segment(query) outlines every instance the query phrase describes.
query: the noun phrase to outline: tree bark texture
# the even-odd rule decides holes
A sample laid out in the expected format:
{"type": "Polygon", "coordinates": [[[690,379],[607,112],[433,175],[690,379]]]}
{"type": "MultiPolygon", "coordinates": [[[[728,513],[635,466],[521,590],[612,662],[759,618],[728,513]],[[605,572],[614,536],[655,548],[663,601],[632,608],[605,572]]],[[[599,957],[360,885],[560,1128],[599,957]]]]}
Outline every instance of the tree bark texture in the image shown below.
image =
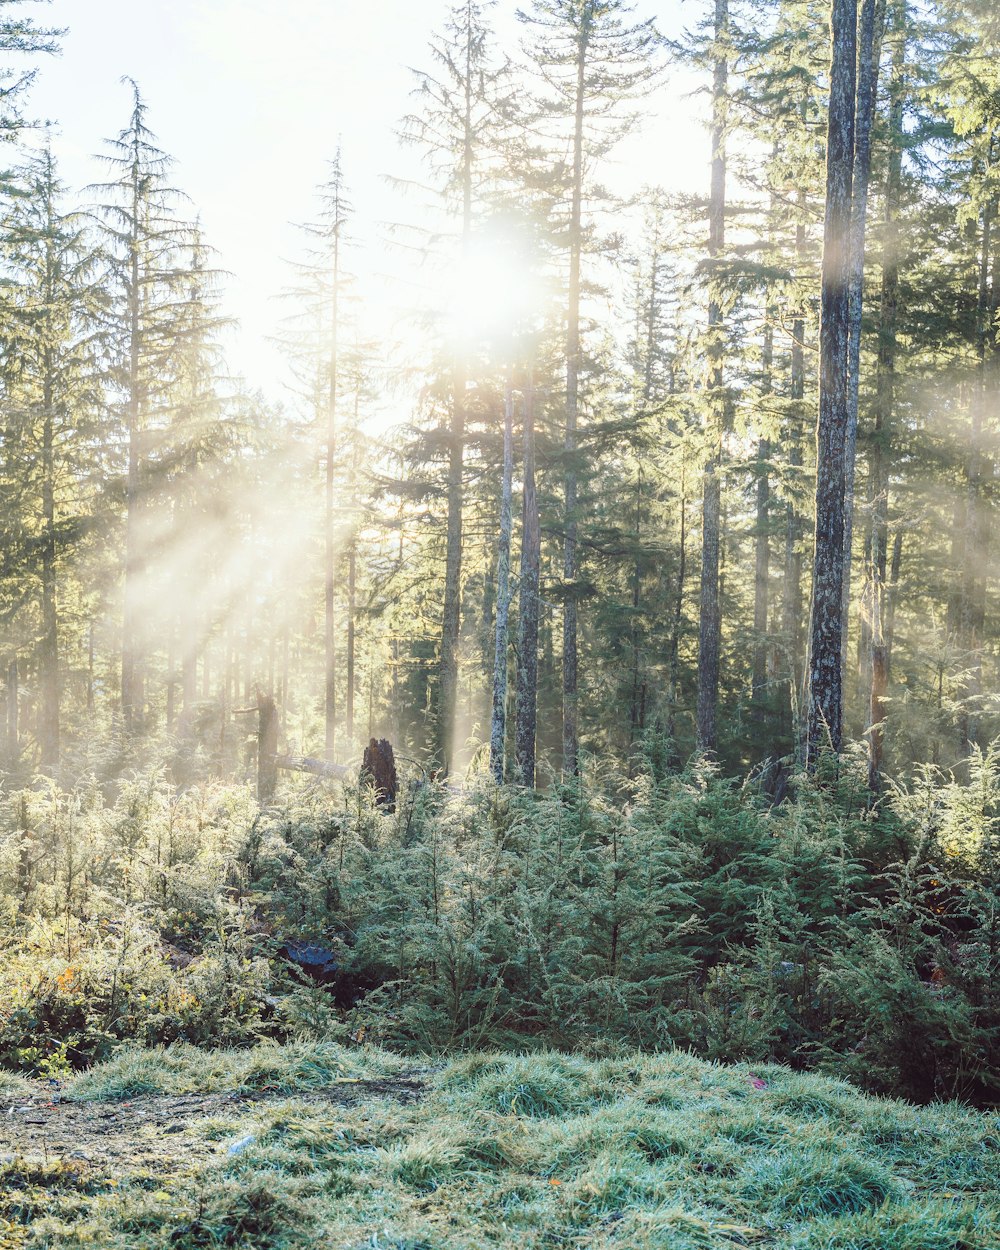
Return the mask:
{"type": "Polygon", "coordinates": [[[856,104],[852,181],[849,272],[848,276],[849,310],[848,414],[845,447],[845,524],[844,549],[842,664],[846,689],[847,651],[853,545],[854,491],[859,403],[860,362],[867,207],[871,162],[871,137],[876,104],[878,74],[885,17],[885,0],[861,0],[858,36],[856,104]]]}
{"type": "Polygon", "coordinates": [[[810,622],[809,689],[807,728],[807,759],[812,766],[826,747],[839,754],[843,735],[843,693],[842,644],[844,617],[846,444],[849,409],[850,300],[849,285],[857,30],[856,0],[832,0],[832,53],[827,145],[827,179],[821,291],[819,402],[813,581],[810,622]]]}

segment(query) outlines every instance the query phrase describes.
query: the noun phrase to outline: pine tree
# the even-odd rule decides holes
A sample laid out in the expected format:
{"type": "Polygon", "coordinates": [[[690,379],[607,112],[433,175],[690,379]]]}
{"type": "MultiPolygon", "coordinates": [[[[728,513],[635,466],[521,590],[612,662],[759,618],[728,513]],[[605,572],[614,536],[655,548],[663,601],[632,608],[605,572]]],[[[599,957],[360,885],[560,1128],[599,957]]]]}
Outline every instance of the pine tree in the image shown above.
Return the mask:
{"type": "Polygon", "coordinates": [[[8,279],[3,307],[3,379],[8,407],[20,436],[4,442],[10,468],[20,477],[21,499],[7,501],[6,512],[19,508],[26,558],[19,576],[38,580],[40,605],[37,648],[40,706],[38,737],[42,767],[56,769],[60,753],[61,652],[60,582],[66,583],[68,558],[92,500],[73,482],[94,470],[93,449],[98,445],[99,368],[96,345],[97,317],[103,306],[95,253],[81,214],[64,209],[65,190],[59,180],[50,145],[14,174],[15,190],[1,228],[8,279]]]}
{"type": "Polygon", "coordinates": [[[586,173],[614,147],[628,125],[621,112],[623,103],[649,89],[657,70],[652,58],[657,39],[651,20],[634,23],[627,21],[632,6],[621,0],[534,0],[531,9],[517,15],[528,25],[533,41],[528,52],[541,80],[538,115],[534,122],[549,150],[569,151],[570,159],[564,169],[564,245],[567,273],[565,362],[563,616],[562,663],[563,701],[562,720],[563,776],[577,773],[579,746],[578,701],[578,503],[580,390],[584,363],[581,324],[583,293],[583,260],[589,233],[585,211],[586,173]]]}
{"type": "MultiPolygon", "coordinates": [[[[511,104],[508,61],[495,56],[486,15],[496,0],[463,0],[450,9],[443,34],[429,44],[433,70],[416,72],[419,110],[403,119],[403,139],[422,148],[435,179],[435,192],[447,216],[454,220],[458,235],[456,253],[448,263],[467,269],[478,224],[489,202],[497,171],[497,160],[511,104]]],[[[460,350],[453,350],[447,365],[449,406],[445,572],[435,727],[436,748],[445,774],[451,768],[455,753],[456,704],[459,675],[463,545],[464,469],[468,399],[469,363],[460,350]]]]}
{"type": "MultiPolygon", "coordinates": [[[[717,745],[717,713],[721,639],[721,615],[719,585],[722,449],[728,403],[724,388],[723,362],[725,351],[721,303],[715,291],[709,301],[706,347],[711,369],[706,383],[708,408],[707,421],[708,456],[703,481],[701,588],[700,595],[697,714],[697,741],[700,751],[715,752],[717,745]]],[[[711,186],[709,198],[708,263],[718,261],[725,246],[727,97],[729,20],[728,0],[715,0],[711,140],[711,186]]]]}
{"type": "Polygon", "coordinates": [[[97,207],[111,264],[116,301],[108,326],[113,363],[113,385],[120,397],[128,453],[125,480],[125,560],[123,594],[120,698],[125,732],[140,732],[146,725],[145,667],[149,640],[144,625],[144,580],[148,572],[148,506],[150,490],[151,451],[167,419],[166,402],[176,341],[177,314],[184,301],[185,270],[183,256],[191,241],[191,226],[176,217],[173,210],[181,195],[168,181],[172,160],[158,148],[146,120],[147,108],[135,83],[128,79],[133,99],[129,123],[116,139],[108,141],[109,153],[103,158],[113,178],[90,189],[106,198],[97,207]]]}
{"type": "MultiPolygon", "coordinates": [[[[40,28],[33,16],[19,16],[17,7],[33,0],[0,0],[0,52],[5,58],[31,56],[39,54],[55,54],[59,49],[58,41],[64,30],[40,28]]],[[[35,68],[21,69],[13,65],[6,64],[0,68],[0,141],[16,139],[23,123],[20,107],[21,102],[36,74],[35,68]]]]}
{"type": "Polygon", "coordinates": [[[827,181],[820,328],[820,407],[817,431],[817,469],[807,742],[810,761],[814,762],[826,745],[836,753],[841,750],[843,726],[843,671],[842,667],[843,587],[846,560],[845,547],[846,442],[849,407],[850,298],[849,289],[857,43],[857,0],[832,0],[832,52],[827,140],[827,181]]]}

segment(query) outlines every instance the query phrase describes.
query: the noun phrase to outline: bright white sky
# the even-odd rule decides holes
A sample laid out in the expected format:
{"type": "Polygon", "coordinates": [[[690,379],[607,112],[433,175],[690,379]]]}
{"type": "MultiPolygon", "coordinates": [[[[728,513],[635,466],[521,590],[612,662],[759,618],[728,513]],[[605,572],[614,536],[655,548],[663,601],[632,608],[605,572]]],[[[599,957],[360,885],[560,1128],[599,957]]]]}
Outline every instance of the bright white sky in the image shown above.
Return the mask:
{"type": "MultiPolygon", "coordinates": [[[[441,28],[449,0],[54,0],[25,6],[45,24],[69,27],[60,57],[44,62],[30,100],[29,113],[58,123],[55,146],[64,179],[74,190],[102,177],[92,155],[127,122],[130,98],[121,76],[135,77],[149,106],[149,121],[163,148],[176,159],[175,182],[189,194],[223,268],[230,271],[225,307],[243,323],[230,352],[233,367],[273,394],[281,370],[275,350],[266,343],[282,311],[274,297],[291,279],[286,261],[300,255],[302,242],[292,224],[311,218],[314,191],[339,140],[356,213],[353,234],[364,246],[364,260],[354,264],[371,290],[376,275],[398,269],[396,254],[385,247],[386,222],[419,219],[419,209],[385,179],[417,173],[416,154],[398,147],[393,129],[410,107],[411,67],[428,68],[427,39],[441,28]]],[[[626,192],[648,183],[695,190],[708,185],[708,139],[695,117],[701,103],[686,96],[696,81],[676,70],[651,105],[645,131],[619,148],[614,181],[626,192]]],[[[636,17],[656,16],[662,32],[672,36],[706,16],[704,0],[636,0],[636,17]]],[[[516,0],[502,0],[492,15],[500,43],[514,52],[521,29],[514,17],[516,0]]],[[[406,292],[383,282],[383,308],[406,305],[406,292]]]]}

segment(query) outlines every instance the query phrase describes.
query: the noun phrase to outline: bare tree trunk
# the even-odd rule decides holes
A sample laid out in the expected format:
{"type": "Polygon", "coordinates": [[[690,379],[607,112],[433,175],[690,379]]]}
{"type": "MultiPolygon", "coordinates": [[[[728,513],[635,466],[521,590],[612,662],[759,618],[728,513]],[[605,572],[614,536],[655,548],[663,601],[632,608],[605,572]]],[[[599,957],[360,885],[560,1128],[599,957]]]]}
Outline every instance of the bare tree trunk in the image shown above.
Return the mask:
{"type": "Polygon", "coordinates": [[[807,759],[812,766],[826,746],[836,753],[841,751],[843,730],[842,636],[843,632],[843,585],[845,566],[845,516],[846,448],[849,400],[850,305],[848,287],[851,223],[857,20],[856,0],[832,0],[832,55],[827,146],[827,183],[821,294],[820,374],[813,584],[810,620],[809,693],[807,732],[807,759]]]}
{"type": "Polygon", "coordinates": [[[93,620],[88,626],[88,657],[86,703],[88,715],[92,715],[94,711],[94,684],[95,662],[95,632],[93,620]]]}
{"type": "Polygon", "coordinates": [[[890,630],[888,626],[887,584],[889,460],[895,397],[899,263],[897,218],[901,191],[905,56],[905,15],[895,23],[897,42],[893,50],[890,86],[889,149],[886,184],[874,432],[870,456],[871,541],[868,571],[869,590],[866,596],[870,654],[865,665],[869,682],[867,708],[869,757],[868,785],[874,795],[880,787],[885,735],[886,699],[888,692],[890,630]]]}
{"type": "Polygon", "coordinates": [[[447,527],[445,581],[440,666],[440,683],[438,739],[444,773],[449,772],[454,762],[458,676],[458,653],[460,629],[463,509],[464,497],[465,393],[466,382],[464,373],[456,367],[452,399],[447,496],[447,527]]]}
{"type": "MultiPolygon", "coordinates": [[[[786,504],[782,608],[782,633],[787,650],[788,710],[793,754],[799,759],[801,732],[799,694],[802,688],[802,551],[803,524],[793,498],[786,504]]],[[[792,321],[789,387],[793,408],[786,434],[788,449],[788,464],[792,476],[797,476],[803,462],[801,433],[799,425],[803,415],[805,388],[804,346],[805,319],[800,314],[792,321]]],[[[800,220],[796,226],[796,256],[799,264],[803,264],[805,252],[805,224],[800,220]]],[[[800,193],[800,207],[805,197],[800,193]]]]}
{"type": "Polygon", "coordinates": [[[680,484],[678,505],[679,541],[677,577],[673,604],[672,625],[668,653],[668,706],[667,731],[676,755],[677,717],[680,694],[680,665],[679,656],[680,640],[683,621],[683,607],[686,584],[687,558],[687,486],[686,463],[682,455],[680,484]]]}
{"type": "Polygon", "coordinates": [[[324,638],[325,678],[325,752],[328,760],[333,761],[336,751],[336,646],[335,597],[336,563],[335,504],[339,370],[340,234],[339,204],[333,231],[333,257],[330,355],[328,365],[327,425],[326,440],[325,493],[324,638]]]}
{"type": "MultiPolygon", "coordinates": [[[[752,719],[757,740],[754,744],[756,754],[762,757],[765,753],[764,733],[766,721],[768,660],[769,583],[770,579],[770,465],[771,447],[767,438],[761,438],[758,445],[755,536],[754,623],[754,646],[752,676],[752,719]]],[[[766,399],[772,392],[773,332],[771,321],[772,309],[767,307],[762,348],[762,374],[761,395],[766,399]]]]}
{"type": "Polygon", "coordinates": [[[510,559],[512,528],[513,426],[513,396],[512,385],[509,379],[505,387],[504,414],[503,465],[497,574],[495,641],[492,692],[492,708],[490,742],[490,770],[496,782],[500,785],[504,779],[504,756],[506,724],[508,654],[508,626],[510,599],[510,559]]]}
{"type": "Polygon", "coordinates": [[[977,312],[977,375],[972,391],[969,445],[966,463],[966,516],[959,618],[959,637],[965,673],[959,722],[959,746],[963,757],[968,757],[979,736],[978,714],[982,683],[980,584],[986,564],[986,522],[983,493],[984,469],[983,433],[988,401],[986,359],[990,295],[989,283],[992,235],[995,206],[989,201],[983,208],[977,312]]]}
{"type": "Polygon", "coordinates": [[[357,561],[356,540],[352,537],[348,560],[348,604],[346,674],[345,738],[349,750],[353,750],[355,710],[356,630],[356,603],[357,561]]]}
{"type": "Polygon", "coordinates": [[[176,646],[177,622],[171,618],[167,626],[166,683],[166,706],[165,711],[166,727],[169,732],[173,728],[176,712],[176,693],[177,681],[175,669],[176,665],[176,646]]]}
{"type": "Polygon", "coordinates": [[[515,716],[515,773],[518,784],[530,788],[535,787],[540,575],[541,540],[535,477],[534,400],[533,382],[530,375],[524,401],[523,441],[524,469],[522,539],[520,565],[518,652],[515,716]]]}
{"type": "Polygon", "coordinates": [[[39,740],[42,767],[52,769],[58,767],[60,752],[60,698],[57,593],[55,501],[54,425],[51,353],[45,349],[45,380],[43,389],[42,470],[43,533],[42,538],[42,626],[39,658],[41,703],[39,740]]]}
{"type": "Polygon", "coordinates": [[[141,572],[140,536],[141,532],[140,515],[142,504],[140,485],[140,424],[142,404],[140,396],[141,324],[141,296],[138,227],[142,206],[142,192],[136,159],[133,172],[128,304],[129,326],[127,416],[128,459],[126,482],[126,541],[123,598],[121,701],[124,728],[127,735],[139,731],[141,718],[141,671],[138,651],[140,620],[137,582],[141,572]]]}
{"type": "MultiPolygon", "coordinates": [[[[724,350],[721,304],[713,289],[709,299],[706,354],[710,362],[707,401],[710,449],[703,480],[701,594],[700,599],[696,733],[699,750],[713,753],[717,746],[717,711],[721,640],[721,617],[719,580],[722,444],[727,406],[722,365],[724,350]]],[[[728,0],[715,0],[714,36],[718,46],[714,67],[712,97],[712,150],[708,254],[711,261],[717,260],[725,246],[726,177],[726,137],[728,62],[725,44],[729,33],[728,0]]]]}
{"type": "Polygon", "coordinates": [[[564,439],[565,464],[564,485],[565,499],[564,584],[562,677],[563,681],[562,733],[563,760],[561,769],[566,779],[578,773],[578,605],[576,595],[578,521],[577,516],[578,478],[576,464],[581,342],[580,319],[582,251],[583,245],[582,216],[584,123],[590,28],[589,22],[581,22],[577,52],[572,181],[569,229],[569,271],[566,352],[566,405],[564,439]]]}
{"type": "MultiPolygon", "coordinates": [[[[444,774],[449,772],[454,761],[459,673],[458,655],[461,621],[461,593],[466,403],[466,370],[456,359],[453,376],[447,498],[446,562],[441,644],[437,741],[444,774]]],[[[473,16],[470,10],[466,15],[463,138],[461,174],[462,196],[461,254],[462,264],[467,265],[473,227],[473,185],[476,155],[476,137],[473,119],[475,88],[473,77],[473,16]]]]}
{"type": "Polygon", "coordinates": [[[6,684],[6,737],[8,754],[12,759],[17,756],[19,748],[19,673],[17,657],[9,661],[7,669],[6,684]]]}
{"type": "Polygon", "coordinates": [[[849,311],[848,412],[845,445],[845,491],[843,607],[842,664],[846,689],[847,649],[849,632],[854,503],[854,489],[859,402],[860,356],[867,205],[871,160],[871,135],[875,112],[880,55],[885,16],[885,0],[861,0],[860,25],[858,32],[856,114],[855,120],[848,285],[849,311]]]}
{"type": "MultiPolygon", "coordinates": [[[[641,602],[642,578],[642,559],[638,551],[633,562],[632,579],[630,641],[632,657],[632,674],[629,715],[629,742],[632,747],[642,729],[642,710],[645,702],[640,693],[640,668],[639,617],[641,602]]],[[[642,535],[642,467],[641,462],[638,467],[635,507],[635,541],[638,550],[642,535]]]]}

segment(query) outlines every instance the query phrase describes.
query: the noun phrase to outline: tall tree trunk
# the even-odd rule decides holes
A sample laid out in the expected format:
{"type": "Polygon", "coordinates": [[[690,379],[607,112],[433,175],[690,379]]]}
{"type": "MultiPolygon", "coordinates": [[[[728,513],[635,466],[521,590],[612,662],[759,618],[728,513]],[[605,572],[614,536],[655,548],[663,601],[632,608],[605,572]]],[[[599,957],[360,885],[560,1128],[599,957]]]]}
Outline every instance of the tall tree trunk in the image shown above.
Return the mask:
{"type": "Polygon", "coordinates": [[[505,388],[504,409],[503,465],[498,555],[494,658],[492,690],[492,708],[490,742],[490,770],[498,785],[504,781],[504,757],[506,727],[508,652],[508,626],[510,599],[510,559],[512,528],[513,426],[513,396],[512,385],[509,379],[505,388]]]}
{"type": "Polygon", "coordinates": [[[330,357],[328,363],[328,381],[325,483],[324,646],[325,670],[325,750],[328,760],[334,760],[336,750],[336,648],[335,595],[336,561],[335,504],[339,370],[340,235],[339,204],[336,209],[337,217],[333,229],[333,256],[330,357]]]}
{"type": "MultiPolygon", "coordinates": [[[[800,692],[802,688],[802,550],[803,524],[793,496],[786,505],[782,608],[782,634],[787,652],[788,696],[788,713],[793,754],[798,758],[801,735],[800,692]]],[[[791,334],[789,391],[792,407],[786,434],[790,475],[797,479],[803,462],[802,440],[800,426],[804,413],[805,377],[804,352],[805,318],[800,314],[793,319],[791,334]]],[[[804,264],[806,235],[804,222],[800,219],[796,226],[796,257],[799,265],[804,264]]],[[[804,194],[799,194],[800,209],[804,208],[804,194]]]]}
{"type": "Polygon", "coordinates": [[[446,774],[453,765],[456,746],[455,738],[457,715],[458,661],[461,607],[462,540],[464,492],[465,396],[466,382],[464,372],[456,365],[452,396],[447,495],[447,524],[445,578],[440,661],[440,683],[438,727],[438,740],[443,769],[446,774]]]}
{"type": "Polygon", "coordinates": [[[592,18],[585,15],[580,24],[577,50],[572,179],[569,231],[569,267],[566,352],[566,404],[564,437],[565,471],[564,477],[565,511],[563,636],[562,670],[563,688],[562,722],[563,776],[569,778],[578,772],[578,606],[576,595],[578,520],[577,515],[578,478],[576,463],[581,341],[580,327],[581,273],[583,240],[582,221],[584,126],[588,57],[592,18]]]}
{"type": "Polygon", "coordinates": [[[677,722],[680,694],[680,642],[683,620],[683,608],[686,585],[687,559],[687,495],[686,464],[682,456],[680,490],[678,504],[679,540],[678,547],[678,563],[668,655],[668,702],[669,706],[667,728],[672,746],[672,753],[676,756],[677,722]]]}
{"type": "Polygon", "coordinates": [[[535,476],[534,401],[533,380],[530,375],[524,401],[523,438],[523,510],[520,567],[517,681],[515,709],[515,773],[518,784],[530,788],[535,786],[539,615],[541,539],[535,476]]]}
{"type": "Polygon", "coordinates": [[[642,578],[642,557],[638,550],[642,534],[642,463],[638,465],[635,507],[635,539],[637,550],[632,569],[632,581],[630,639],[632,666],[629,718],[629,742],[632,747],[643,727],[642,720],[644,705],[644,683],[640,683],[640,669],[639,618],[641,602],[642,578]]]}
{"type": "Polygon", "coordinates": [[[981,586],[987,564],[987,534],[983,483],[986,476],[986,460],[983,444],[984,425],[989,401],[987,378],[987,348],[989,336],[990,294],[990,269],[995,203],[991,200],[983,208],[977,312],[977,374],[972,391],[969,444],[966,463],[966,519],[959,629],[965,675],[959,724],[961,754],[968,757],[979,738],[979,706],[982,690],[982,629],[983,619],[981,586]]]}
{"type": "MultiPolygon", "coordinates": [[[[763,437],[758,442],[755,534],[754,623],[754,646],[752,676],[752,718],[756,739],[754,746],[756,756],[763,757],[766,753],[765,733],[767,700],[770,557],[770,464],[771,448],[769,440],[763,437]]],[[[767,306],[762,349],[762,371],[761,394],[766,399],[772,392],[773,331],[771,319],[772,309],[767,306]]]]}
{"type": "Polygon", "coordinates": [[[347,651],[346,655],[345,730],[345,738],[348,750],[353,749],[355,712],[356,628],[357,566],[356,540],[352,537],[348,558],[347,651]]]}
{"type": "MultiPolygon", "coordinates": [[[[696,729],[698,749],[713,753],[718,745],[716,720],[720,669],[721,623],[719,572],[721,530],[721,491],[722,447],[727,406],[722,365],[724,350],[721,304],[714,288],[710,296],[708,312],[707,355],[710,362],[707,401],[710,449],[703,480],[702,549],[696,729]]],[[[728,0],[715,0],[714,35],[717,47],[713,73],[711,146],[712,150],[708,254],[711,261],[719,259],[725,244],[726,178],[726,147],[729,15],[728,0]]],[[[714,285],[719,277],[713,273],[709,281],[714,285]]]]}
{"type": "Polygon", "coordinates": [[[888,693],[890,632],[887,626],[887,580],[889,465],[895,393],[899,267],[899,233],[897,221],[901,192],[905,56],[905,8],[898,6],[894,29],[897,41],[893,49],[890,84],[889,147],[886,182],[874,430],[870,455],[871,542],[868,570],[869,589],[866,595],[870,655],[865,666],[869,682],[867,708],[869,760],[868,783],[873,794],[879,791],[884,752],[886,698],[888,693]]]}
{"type": "Polygon", "coordinates": [[[842,636],[843,632],[843,585],[845,570],[845,519],[846,445],[849,408],[850,303],[848,285],[850,250],[857,30],[856,0],[832,0],[832,54],[827,145],[826,206],[821,291],[820,362],[813,585],[810,620],[809,691],[807,742],[808,761],[813,766],[824,747],[841,752],[843,730],[842,636]]]}
{"type": "Polygon", "coordinates": [[[176,665],[177,623],[176,619],[170,619],[166,627],[167,636],[166,659],[166,697],[165,718],[167,731],[172,731],[176,714],[176,690],[177,684],[176,665]]]}
{"type": "Polygon", "coordinates": [[[125,733],[130,734],[139,731],[142,714],[140,689],[142,684],[139,651],[140,609],[137,583],[141,573],[141,554],[140,425],[142,405],[140,393],[141,329],[142,289],[140,279],[139,221],[142,210],[142,190],[137,152],[133,163],[128,303],[127,315],[129,323],[127,417],[128,458],[126,482],[126,541],[123,598],[122,660],[121,673],[121,703],[125,733]]]}
{"type": "Polygon", "coordinates": [[[95,647],[95,635],[94,622],[90,621],[88,628],[88,641],[87,645],[88,657],[86,699],[86,705],[88,716],[93,714],[94,708],[95,647]]]}
{"type": "Polygon", "coordinates": [[[58,766],[60,751],[60,707],[57,590],[55,504],[54,422],[51,353],[45,350],[45,380],[43,390],[42,461],[42,495],[43,515],[42,556],[42,625],[39,656],[41,706],[39,741],[42,767],[52,769],[58,766]]]}
{"type": "Polygon", "coordinates": [[[848,285],[849,311],[848,408],[845,448],[844,552],[842,653],[843,683],[846,690],[847,647],[849,631],[854,507],[854,489],[859,402],[860,360],[867,205],[871,162],[871,135],[875,112],[880,56],[885,17],[885,0],[861,0],[858,36],[856,107],[854,142],[848,285]]]}
{"type": "MultiPolygon", "coordinates": [[[[447,516],[445,581],[441,638],[437,743],[444,774],[452,768],[456,746],[457,702],[459,671],[458,656],[461,619],[461,594],[464,487],[464,465],[467,377],[464,363],[456,359],[453,369],[447,493],[447,516]]],[[[470,9],[466,15],[463,138],[461,173],[462,201],[461,236],[461,264],[468,265],[473,223],[473,186],[476,152],[476,136],[473,121],[475,94],[473,78],[473,15],[470,9]]]]}
{"type": "Polygon", "coordinates": [[[13,657],[8,663],[6,678],[6,739],[8,756],[12,759],[17,757],[19,748],[19,671],[17,658],[13,657]]]}

